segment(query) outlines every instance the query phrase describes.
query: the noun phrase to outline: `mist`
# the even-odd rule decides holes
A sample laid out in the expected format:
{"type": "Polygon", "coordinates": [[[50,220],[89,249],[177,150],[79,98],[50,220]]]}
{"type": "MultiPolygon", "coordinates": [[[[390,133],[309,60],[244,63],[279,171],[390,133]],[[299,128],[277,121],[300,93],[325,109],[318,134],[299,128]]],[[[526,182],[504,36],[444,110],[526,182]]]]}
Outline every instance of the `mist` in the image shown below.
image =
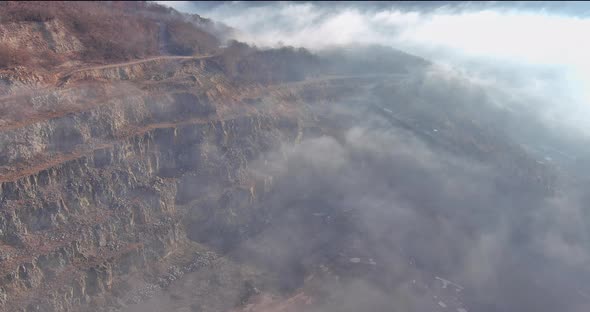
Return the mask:
{"type": "Polygon", "coordinates": [[[266,212],[281,207],[281,214],[272,215],[269,228],[239,245],[231,256],[280,272],[279,289],[289,293],[305,286],[304,275],[313,275],[319,281],[314,291],[327,293],[329,299],[314,306],[317,311],[422,311],[435,308],[460,311],[587,311],[590,306],[589,295],[590,234],[588,220],[588,152],[590,81],[590,45],[584,39],[590,28],[586,3],[568,3],[561,8],[553,3],[354,3],[162,3],[218,21],[235,29],[226,39],[237,39],[261,48],[304,47],[347,74],[365,74],[394,59],[407,66],[402,75],[378,77],[370,87],[348,99],[329,103],[306,103],[315,114],[338,125],[338,135],[310,135],[297,144],[284,144],[260,157],[252,169],[254,175],[274,177],[273,191],[259,202],[266,212]],[[334,272],[323,273],[317,264],[330,264],[334,272]],[[449,293],[448,282],[455,286],[455,293],[449,293]]]}
{"type": "Polygon", "coordinates": [[[588,108],[590,77],[590,65],[586,56],[590,51],[590,45],[582,39],[590,30],[590,20],[586,17],[589,7],[585,3],[571,2],[560,5],[544,2],[475,3],[471,2],[410,2],[395,3],[362,3],[340,2],[335,4],[302,2],[257,3],[227,2],[210,4],[186,2],[165,3],[187,12],[197,13],[229,25],[236,30],[231,37],[262,47],[289,45],[318,51],[336,46],[382,45],[413,54],[464,73],[473,79],[491,84],[501,91],[519,98],[519,104],[528,106],[538,117],[551,126],[557,126],[588,135],[590,120],[588,108]]]}
{"type": "MultiPolygon", "coordinates": [[[[588,303],[584,296],[589,274],[588,227],[583,189],[561,185],[569,180],[565,177],[555,177],[556,167],[539,164],[529,155],[521,155],[521,147],[505,143],[511,139],[492,133],[492,137],[479,137],[489,151],[482,154],[479,147],[457,141],[461,133],[487,131],[462,122],[456,112],[447,112],[478,99],[477,92],[451,82],[441,86],[454,91],[456,96],[442,97],[431,84],[441,84],[440,77],[426,79],[422,90],[409,81],[399,89],[411,89],[411,99],[396,89],[379,83],[350,100],[331,104],[309,103],[325,119],[336,118],[346,130],[342,136],[312,136],[295,145],[287,144],[262,157],[254,168],[257,175],[274,177],[274,190],[262,203],[262,207],[281,207],[281,214],[272,220],[270,228],[242,244],[237,253],[283,272],[280,280],[300,286],[297,281],[303,271],[315,272],[314,263],[340,263],[343,279],[336,283],[325,277],[318,283],[332,298],[320,306],[317,311],[419,311],[434,308],[440,300],[446,307],[471,311],[586,311],[588,303]],[[439,293],[441,277],[460,285],[455,294],[439,293]],[[366,273],[356,275],[359,266],[350,268],[345,264],[358,258],[366,273]],[[446,117],[453,118],[454,128],[441,124],[446,117]],[[415,108],[404,108],[404,100],[411,101],[415,108]],[[537,163],[535,168],[527,168],[527,163],[537,163]]],[[[477,113],[467,112],[464,119],[477,118],[477,113]]],[[[483,107],[492,105],[479,98],[483,107]]],[[[481,117],[479,124],[485,124],[488,119],[481,117]]],[[[494,111],[485,111],[487,117],[494,111]]]]}
{"type": "Polygon", "coordinates": [[[10,2],[0,6],[0,55],[6,56],[0,70],[0,311],[157,311],[230,312],[451,311],[455,312],[590,311],[590,163],[589,56],[590,6],[583,3],[412,2],[161,2],[182,12],[145,2],[65,3],[10,2]]]}

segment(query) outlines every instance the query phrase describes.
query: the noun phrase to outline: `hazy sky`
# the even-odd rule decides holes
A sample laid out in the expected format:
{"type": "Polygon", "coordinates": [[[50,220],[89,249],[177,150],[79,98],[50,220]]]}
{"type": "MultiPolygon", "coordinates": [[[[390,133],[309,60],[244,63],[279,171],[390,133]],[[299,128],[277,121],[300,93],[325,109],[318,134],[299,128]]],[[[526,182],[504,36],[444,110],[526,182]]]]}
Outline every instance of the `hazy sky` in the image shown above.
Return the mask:
{"type": "Polygon", "coordinates": [[[159,1],[182,11],[194,13],[225,23],[237,30],[236,38],[262,47],[282,44],[305,47],[313,50],[338,45],[361,44],[380,44],[400,49],[452,67],[455,71],[466,71],[474,79],[496,85],[510,93],[538,106],[544,119],[590,133],[590,57],[590,41],[585,39],[590,32],[590,5],[583,2],[554,3],[550,2],[484,2],[440,2],[366,3],[254,2],[225,2],[207,3],[159,1]]]}
{"type": "MultiPolygon", "coordinates": [[[[536,158],[521,151],[519,130],[536,129],[536,116],[551,126],[562,126],[590,135],[590,60],[590,43],[585,39],[590,32],[590,20],[587,3],[451,3],[447,2],[365,3],[245,2],[205,3],[176,2],[166,4],[222,22],[236,29],[235,38],[264,48],[284,44],[318,50],[340,45],[380,44],[431,59],[436,64],[427,68],[417,83],[404,85],[399,92],[386,84],[337,103],[333,109],[351,108],[348,118],[359,121],[340,141],[330,137],[307,138],[295,146],[286,145],[264,157],[255,168],[277,179],[268,206],[288,207],[302,198],[307,199],[294,210],[316,209],[320,211],[358,209],[360,220],[352,226],[374,239],[382,258],[397,264],[398,251],[383,242],[410,249],[426,266],[465,283],[476,311],[586,311],[589,304],[585,297],[590,259],[586,186],[578,188],[567,185],[554,195],[539,194],[525,190],[535,182],[515,178],[522,176],[540,181],[544,169],[527,170],[538,165],[536,158]],[[420,136],[392,125],[385,120],[382,127],[374,127],[383,116],[363,115],[361,108],[374,104],[410,114],[424,123],[448,114],[458,129],[451,137],[484,138],[481,144],[489,148],[486,162],[471,157],[466,143],[454,154],[428,143],[420,136]],[[491,129],[486,128],[487,113],[494,104],[509,108],[521,108],[522,125],[508,130],[505,115],[490,117],[491,129]],[[478,126],[462,128],[460,117],[464,116],[478,126]],[[477,130],[495,140],[477,136],[477,130]]],[[[303,248],[309,242],[300,231],[306,227],[291,223],[270,233],[271,243],[291,258],[291,251],[303,248]],[[292,232],[303,247],[294,248],[280,238],[292,232]]],[[[582,141],[574,141],[573,149],[580,150],[582,141]]],[[[555,132],[559,142],[566,132],[555,132]]],[[[440,133],[436,140],[445,143],[440,133]]],[[[537,134],[545,142],[552,141],[537,134]]]]}

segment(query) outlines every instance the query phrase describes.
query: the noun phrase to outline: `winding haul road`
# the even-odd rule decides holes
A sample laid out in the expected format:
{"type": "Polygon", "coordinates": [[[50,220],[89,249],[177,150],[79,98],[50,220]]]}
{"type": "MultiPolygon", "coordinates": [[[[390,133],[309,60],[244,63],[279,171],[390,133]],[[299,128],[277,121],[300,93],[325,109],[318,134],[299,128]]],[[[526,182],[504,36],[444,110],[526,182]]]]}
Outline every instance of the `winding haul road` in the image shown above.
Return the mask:
{"type": "Polygon", "coordinates": [[[69,72],[62,77],[65,77],[80,72],[94,70],[99,70],[120,67],[145,63],[160,60],[165,60],[196,59],[194,60],[202,59],[206,59],[218,56],[220,54],[211,54],[207,55],[185,56],[179,56],[165,55],[148,58],[131,61],[119,63],[110,64],[93,66],[77,69],[69,72]]]}

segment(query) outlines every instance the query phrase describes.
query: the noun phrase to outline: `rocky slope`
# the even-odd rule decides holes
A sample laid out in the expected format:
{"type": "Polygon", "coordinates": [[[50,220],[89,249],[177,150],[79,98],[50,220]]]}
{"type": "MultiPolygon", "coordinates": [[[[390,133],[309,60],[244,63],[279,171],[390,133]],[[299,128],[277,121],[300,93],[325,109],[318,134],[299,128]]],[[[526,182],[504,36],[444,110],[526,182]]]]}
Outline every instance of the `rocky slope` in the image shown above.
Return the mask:
{"type": "Polygon", "coordinates": [[[305,121],[303,100],[332,100],[345,94],[340,88],[347,85],[347,79],[333,83],[298,83],[270,86],[255,84],[231,84],[214,62],[205,58],[164,58],[151,61],[77,70],[67,74],[53,87],[5,97],[3,104],[5,111],[0,136],[2,166],[0,196],[2,209],[0,219],[2,308],[7,310],[75,311],[81,309],[120,305],[116,298],[124,298],[129,290],[124,286],[131,278],[159,280],[158,272],[175,266],[193,270],[216,257],[207,248],[223,251],[264,222],[265,214],[256,211],[254,202],[270,188],[271,178],[251,176],[247,171],[248,163],[279,142],[294,142],[302,137],[305,121]],[[22,105],[15,111],[13,103],[22,105]]]}
{"type": "MultiPolygon", "coordinates": [[[[387,163],[382,172],[396,171],[382,181],[368,162],[378,163],[383,155],[367,157],[357,145],[351,153],[352,160],[339,169],[346,176],[316,189],[313,180],[322,180],[325,167],[339,164],[331,160],[316,169],[318,175],[303,185],[293,184],[282,173],[262,169],[290,158],[281,146],[309,149],[300,157],[313,156],[313,144],[298,145],[307,139],[333,140],[329,154],[337,155],[350,141],[353,128],[384,129],[422,142],[442,158],[450,154],[475,167],[493,168],[488,183],[505,193],[508,203],[529,196],[549,196],[557,191],[555,172],[538,162],[488,124],[473,118],[478,114],[458,106],[442,109],[433,102],[411,102],[429,96],[419,92],[423,82],[412,80],[408,71],[421,72],[428,62],[396,51],[385,66],[364,59],[354,63],[354,55],[329,54],[329,62],[303,51],[286,48],[266,52],[235,42],[225,49],[196,49],[195,55],[155,55],[89,62],[85,58],[89,38],[80,34],[59,13],[46,20],[0,22],[0,44],[32,50],[36,59],[47,50],[72,60],[44,68],[40,61],[1,69],[0,102],[0,311],[254,311],[331,310],[322,299],[345,280],[361,277],[389,292],[398,291],[392,280],[402,276],[420,296],[455,298],[443,304],[464,312],[462,298],[428,274],[424,263],[400,273],[397,262],[420,257],[410,240],[394,247],[405,250],[385,261],[383,243],[356,224],[366,203],[348,209],[352,202],[366,195],[358,184],[343,194],[331,189],[359,180],[371,185],[368,195],[386,185],[385,195],[399,191],[430,219],[454,216],[422,196],[419,192],[439,194],[445,183],[420,185],[416,180],[399,178],[409,169],[387,163]],[[269,248],[276,243],[290,248],[269,248]],[[336,195],[326,201],[321,194],[336,195]]],[[[395,150],[396,158],[403,158],[404,149],[416,147],[396,140],[387,142],[384,155],[395,150]]],[[[147,24],[172,25],[173,17],[150,13],[147,24]]],[[[471,225],[460,224],[462,238],[472,235],[471,225]]],[[[304,182],[306,171],[297,168],[289,173],[304,182]]],[[[458,199],[442,196],[443,203],[464,204],[458,199]]],[[[444,307],[437,301],[422,308],[444,307]]],[[[475,212],[485,216],[488,205],[475,212]]],[[[338,301],[346,302],[346,296],[335,294],[338,301]]],[[[167,32],[161,27],[152,34],[167,32]]],[[[383,232],[398,234],[389,228],[383,232]]]]}
{"type": "MultiPolygon", "coordinates": [[[[266,280],[259,268],[248,269],[248,263],[237,264],[222,256],[234,250],[241,242],[267,228],[280,207],[259,204],[272,189],[273,177],[253,174],[248,165],[278,145],[325,133],[337,136],[354,118],[334,118],[322,113],[322,107],[358,94],[374,84],[376,77],[331,77],[274,85],[230,83],[210,59],[172,59],[81,71],[68,75],[67,83],[36,95],[18,95],[35,106],[5,121],[0,133],[2,168],[0,230],[2,308],[7,311],[63,311],[123,309],[127,307],[141,310],[141,303],[169,286],[186,274],[227,274],[236,271],[220,284],[217,296],[209,296],[211,288],[191,296],[205,296],[198,308],[204,311],[218,311],[239,306],[248,290],[245,281],[254,280],[259,284],[266,280]]],[[[419,135],[423,129],[417,125],[414,129],[419,135]]],[[[458,136],[450,134],[450,143],[458,136]]]]}

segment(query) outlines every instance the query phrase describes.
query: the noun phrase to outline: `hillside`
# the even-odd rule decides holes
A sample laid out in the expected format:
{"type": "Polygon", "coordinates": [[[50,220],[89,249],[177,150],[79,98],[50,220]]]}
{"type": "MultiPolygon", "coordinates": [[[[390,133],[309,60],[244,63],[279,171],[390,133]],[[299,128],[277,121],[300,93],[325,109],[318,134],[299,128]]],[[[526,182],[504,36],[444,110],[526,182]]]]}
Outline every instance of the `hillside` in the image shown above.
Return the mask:
{"type": "MultiPolygon", "coordinates": [[[[504,296],[509,290],[464,277],[464,269],[481,256],[468,248],[480,245],[480,235],[494,232],[506,219],[525,228],[534,209],[562,191],[559,169],[542,162],[496,125],[506,116],[492,106],[470,107],[482,98],[479,91],[454,80],[433,78],[430,61],[387,47],[345,48],[315,53],[302,48],[263,49],[223,37],[232,29],[197,15],[184,14],[149,2],[102,2],[0,2],[0,311],[251,311],[390,311],[393,305],[403,311],[426,311],[443,307],[459,311],[493,311],[485,291],[504,296]]],[[[508,240],[516,258],[528,253],[526,232],[511,232],[508,240]]],[[[516,278],[518,284],[544,293],[550,289],[516,278]]],[[[503,264],[501,273],[513,273],[515,264],[503,264]]],[[[541,260],[530,263],[530,269],[542,266],[541,260]]]]}
{"type": "Polygon", "coordinates": [[[0,18],[2,26],[0,30],[2,61],[0,67],[23,66],[40,66],[46,68],[74,62],[109,62],[136,59],[165,54],[176,54],[181,55],[204,54],[215,50],[219,45],[219,41],[205,30],[197,25],[205,25],[208,21],[197,16],[182,16],[178,13],[160,6],[146,2],[7,2],[0,4],[0,18]]]}

